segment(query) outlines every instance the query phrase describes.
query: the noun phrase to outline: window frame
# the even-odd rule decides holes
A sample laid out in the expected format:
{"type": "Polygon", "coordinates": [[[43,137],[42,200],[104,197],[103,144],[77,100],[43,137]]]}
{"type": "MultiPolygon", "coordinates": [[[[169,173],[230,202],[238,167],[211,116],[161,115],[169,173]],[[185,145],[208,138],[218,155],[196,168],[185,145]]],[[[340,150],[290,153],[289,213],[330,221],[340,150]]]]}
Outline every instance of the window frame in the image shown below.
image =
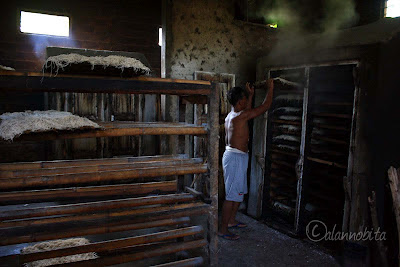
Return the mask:
{"type": "Polygon", "coordinates": [[[16,20],[17,27],[17,31],[19,34],[26,35],[30,35],[46,37],[57,38],[70,38],[72,34],[72,16],[67,12],[62,12],[64,13],[59,12],[55,12],[46,10],[46,11],[42,10],[26,8],[18,8],[17,11],[17,22],[16,20]],[[68,28],[69,26],[69,35],[67,36],[52,35],[46,34],[34,33],[22,32],[21,29],[21,12],[25,12],[36,13],[46,15],[61,16],[68,17],[69,21],[68,28]]]}
{"type": "MultiPolygon", "coordinates": [[[[382,17],[385,18],[396,18],[400,17],[400,10],[398,16],[392,17],[387,17],[388,1],[389,0],[384,0],[383,3],[384,1],[383,8],[383,12],[382,17]]],[[[400,7],[400,2],[399,5],[400,7]]]]}

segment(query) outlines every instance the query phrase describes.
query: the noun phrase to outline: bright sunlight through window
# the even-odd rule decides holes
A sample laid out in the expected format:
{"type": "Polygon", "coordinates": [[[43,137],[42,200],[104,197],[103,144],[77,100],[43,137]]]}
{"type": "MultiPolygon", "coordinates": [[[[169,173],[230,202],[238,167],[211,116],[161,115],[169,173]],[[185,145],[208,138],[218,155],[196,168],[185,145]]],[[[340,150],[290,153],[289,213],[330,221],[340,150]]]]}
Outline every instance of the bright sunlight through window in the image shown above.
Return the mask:
{"type": "Polygon", "coordinates": [[[48,35],[69,37],[69,17],[43,14],[21,11],[21,15],[20,28],[21,32],[28,33],[48,35]]]}
{"type": "Polygon", "coordinates": [[[162,46],[162,29],[160,26],[159,31],[159,40],[158,45],[161,46],[162,46]]]}
{"type": "Polygon", "coordinates": [[[390,17],[394,18],[395,17],[399,17],[400,15],[400,0],[387,0],[386,7],[386,17],[390,17]]]}

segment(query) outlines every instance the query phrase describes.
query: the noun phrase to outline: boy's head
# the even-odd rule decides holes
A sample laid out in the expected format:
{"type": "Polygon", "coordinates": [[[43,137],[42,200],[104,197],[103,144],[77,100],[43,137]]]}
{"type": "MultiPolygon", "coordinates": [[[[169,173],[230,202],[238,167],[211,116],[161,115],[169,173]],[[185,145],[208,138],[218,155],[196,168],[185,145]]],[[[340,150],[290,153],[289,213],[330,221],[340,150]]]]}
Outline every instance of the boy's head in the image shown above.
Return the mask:
{"type": "Polygon", "coordinates": [[[230,89],[227,95],[228,100],[233,107],[238,107],[236,108],[244,109],[247,105],[248,97],[248,93],[244,88],[240,87],[234,87],[230,89]]]}

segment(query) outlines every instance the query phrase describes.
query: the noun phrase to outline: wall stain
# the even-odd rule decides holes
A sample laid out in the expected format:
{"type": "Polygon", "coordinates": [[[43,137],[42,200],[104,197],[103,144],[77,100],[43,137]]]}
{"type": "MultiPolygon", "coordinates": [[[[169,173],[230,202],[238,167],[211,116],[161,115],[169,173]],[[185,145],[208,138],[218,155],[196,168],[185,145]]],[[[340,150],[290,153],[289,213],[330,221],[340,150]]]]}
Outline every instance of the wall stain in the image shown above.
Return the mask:
{"type": "Polygon", "coordinates": [[[234,9],[231,1],[226,0],[214,1],[210,0],[198,1],[191,1],[189,7],[186,1],[182,1],[176,0],[171,7],[171,35],[173,36],[167,44],[169,48],[167,51],[167,72],[171,78],[193,79],[193,73],[198,70],[207,71],[211,71],[219,73],[231,73],[236,75],[236,84],[243,85],[247,80],[255,80],[256,59],[262,55],[267,54],[276,38],[273,30],[238,23],[234,18],[234,9]]]}

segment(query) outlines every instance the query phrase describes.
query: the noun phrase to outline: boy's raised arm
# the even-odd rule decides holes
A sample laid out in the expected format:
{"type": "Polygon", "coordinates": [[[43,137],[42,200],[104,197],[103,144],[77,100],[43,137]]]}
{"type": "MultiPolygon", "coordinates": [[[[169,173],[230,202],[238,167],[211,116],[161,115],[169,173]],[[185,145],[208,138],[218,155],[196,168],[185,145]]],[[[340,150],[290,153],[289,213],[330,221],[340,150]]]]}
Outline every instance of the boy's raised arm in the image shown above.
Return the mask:
{"type": "Polygon", "coordinates": [[[252,102],[254,94],[254,86],[250,87],[250,83],[248,81],[246,84],[246,89],[249,95],[248,98],[247,106],[246,109],[251,109],[252,107],[252,102]]]}
{"type": "MultiPolygon", "coordinates": [[[[251,109],[252,108],[247,109],[239,116],[246,120],[249,120],[254,118],[266,112],[270,107],[272,102],[273,96],[273,87],[274,89],[273,79],[268,79],[267,84],[268,88],[268,92],[262,104],[259,106],[255,108],[251,109]]],[[[246,90],[248,87],[248,82],[246,85],[246,90]]],[[[252,88],[252,92],[254,93],[254,88],[252,88]]],[[[251,106],[251,101],[249,101],[250,103],[250,108],[251,106]]]]}

